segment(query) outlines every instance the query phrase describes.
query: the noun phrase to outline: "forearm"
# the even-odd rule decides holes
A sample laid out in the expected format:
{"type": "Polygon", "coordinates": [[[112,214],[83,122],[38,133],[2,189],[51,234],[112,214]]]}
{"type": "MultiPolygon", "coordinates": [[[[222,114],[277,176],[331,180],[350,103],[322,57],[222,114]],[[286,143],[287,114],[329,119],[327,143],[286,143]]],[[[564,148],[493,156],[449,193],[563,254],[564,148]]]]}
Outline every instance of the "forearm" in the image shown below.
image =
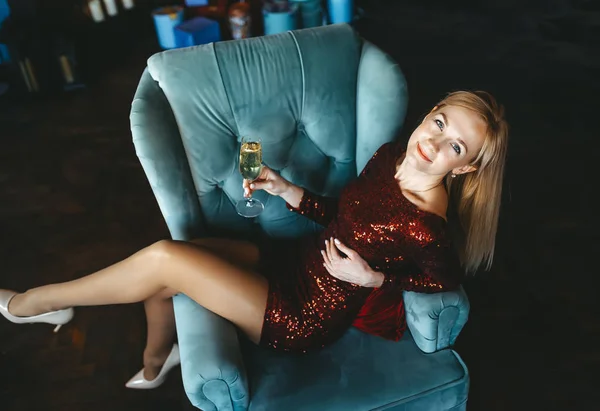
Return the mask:
{"type": "Polygon", "coordinates": [[[383,272],[374,271],[370,275],[370,280],[375,288],[393,288],[398,290],[419,292],[420,293],[433,293],[450,290],[454,288],[447,283],[422,272],[411,273],[405,272],[401,274],[392,272],[383,273],[383,272]]]}
{"type": "Polygon", "coordinates": [[[288,187],[278,195],[287,202],[287,208],[291,211],[298,213],[310,219],[323,226],[327,226],[337,215],[338,203],[339,199],[332,197],[327,197],[319,195],[307,190],[289,183],[288,187]]]}
{"type": "Polygon", "coordinates": [[[302,199],[304,193],[304,189],[291,183],[287,183],[290,184],[284,192],[280,194],[280,197],[293,207],[298,208],[302,199]]]}

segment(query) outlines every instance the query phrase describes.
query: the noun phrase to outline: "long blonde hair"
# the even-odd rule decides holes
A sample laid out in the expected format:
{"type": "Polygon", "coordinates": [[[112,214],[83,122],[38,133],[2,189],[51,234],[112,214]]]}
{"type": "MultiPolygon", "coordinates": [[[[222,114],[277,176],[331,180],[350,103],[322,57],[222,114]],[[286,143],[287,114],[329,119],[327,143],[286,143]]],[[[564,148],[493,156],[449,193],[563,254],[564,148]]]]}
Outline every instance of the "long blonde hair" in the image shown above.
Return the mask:
{"type": "Polygon", "coordinates": [[[449,214],[454,218],[449,218],[449,226],[459,253],[461,263],[467,273],[473,273],[483,264],[488,271],[492,266],[499,217],[508,139],[508,125],[504,117],[504,107],[498,104],[492,95],[483,91],[457,91],[449,94],[436,105],[435,111],[445,106],[458,106],[472,111],[479,115],[487,125],[487,133],[481,150],[471,164],[477,168],[475,171],[451,177],[450,173],[446,178],[446,187],[449,194],[449,214]]]}

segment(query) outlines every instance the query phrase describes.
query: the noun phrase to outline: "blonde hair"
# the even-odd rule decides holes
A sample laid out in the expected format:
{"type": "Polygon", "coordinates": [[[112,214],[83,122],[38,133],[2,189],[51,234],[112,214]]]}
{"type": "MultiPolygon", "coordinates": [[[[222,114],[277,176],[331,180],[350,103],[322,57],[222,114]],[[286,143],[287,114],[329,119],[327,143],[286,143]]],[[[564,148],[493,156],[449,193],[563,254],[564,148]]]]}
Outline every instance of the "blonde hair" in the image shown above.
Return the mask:
{"type": "Polygon", "coordinates": [[[457,91],[449,94],[437,104],[434,112],[445,106],[458,106],[475,112],[487,125],[487,131],[482,148],[470,165],[477,167],[475,171],[459,175],[454,178],[449,174],[446,178],[446,187],[450,197],[448,213],[454,218],[449,219],[449,226],[459,253],[461,263],[467,273],[473,273],[483,264],[488,271],[492,266],[499,217],[508,139],[508,125],[504,117],[504,107],[498,104],[492,95],[483,91],[457,91]]]}

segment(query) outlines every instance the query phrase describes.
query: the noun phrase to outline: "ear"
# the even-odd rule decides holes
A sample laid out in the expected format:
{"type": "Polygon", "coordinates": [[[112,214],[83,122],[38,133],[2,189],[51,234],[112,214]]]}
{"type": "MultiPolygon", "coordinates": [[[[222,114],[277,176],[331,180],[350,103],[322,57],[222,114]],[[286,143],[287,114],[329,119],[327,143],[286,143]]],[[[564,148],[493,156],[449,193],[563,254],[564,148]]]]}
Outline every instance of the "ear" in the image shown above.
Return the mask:
{"type": "Polygon", "coordinates": [[[477,170],[477,167],[473,165],[466,165],[461,167],[453,169],[452,172],[453,174],[457,175],[469,173],[474,171],[477,170]]]}

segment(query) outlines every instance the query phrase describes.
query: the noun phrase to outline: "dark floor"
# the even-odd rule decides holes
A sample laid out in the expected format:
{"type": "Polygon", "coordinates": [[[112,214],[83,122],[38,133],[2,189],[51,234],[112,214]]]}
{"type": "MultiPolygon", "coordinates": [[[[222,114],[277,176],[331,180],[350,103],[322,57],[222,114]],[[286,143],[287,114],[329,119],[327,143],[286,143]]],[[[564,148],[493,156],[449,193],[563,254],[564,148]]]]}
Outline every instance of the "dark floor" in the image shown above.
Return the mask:
{"type": "MultiPolygon", "coordinates": [[[[597,97],[600,93],[600,9],[589,1],[555,1],[518,11],[504,2],[502,7],[477,8],[465,0],[453,8],[440,1],[428,2],[427,8],[415,0],[400,1],[362,1],[367,16],[356,24],[360,33],[396,58],[407,76],[411,98],[409,126],[447,91],[465,88],[487,89],[506,105],[512,131],[505,196],[494,269],[464,283],[472,305],[471,317],[455,346],[471,372],[470,411],[517,410],[595,410],[600,400],[597,371],[600,367],[600,312],[596,298],[600,283],[597,269],[593,268],[594,253],[600,251],[598,209],[591,196],[598,188],[597,169],[600,140],[597,97]]],[[[128,118],[131,99],[147,57],[154,51],[152,38],[127,60],[87,89],[51,99],[16,101],[0,100],[0,287],[22,290],[43,283],[73,279],[117,261],[168,234],[151,191],[132,147],[128,118]]],[[[127,391],[122,384],[140,368],[145,333],[142,306],[80,308],[74,321],[54,336],[49,325],[17,326],[0,320],[0,409],[7,411],[38,410],[177,410],[186,405],[179,374],[174,373],[166,385],[154,391],[127,391]]]]}

